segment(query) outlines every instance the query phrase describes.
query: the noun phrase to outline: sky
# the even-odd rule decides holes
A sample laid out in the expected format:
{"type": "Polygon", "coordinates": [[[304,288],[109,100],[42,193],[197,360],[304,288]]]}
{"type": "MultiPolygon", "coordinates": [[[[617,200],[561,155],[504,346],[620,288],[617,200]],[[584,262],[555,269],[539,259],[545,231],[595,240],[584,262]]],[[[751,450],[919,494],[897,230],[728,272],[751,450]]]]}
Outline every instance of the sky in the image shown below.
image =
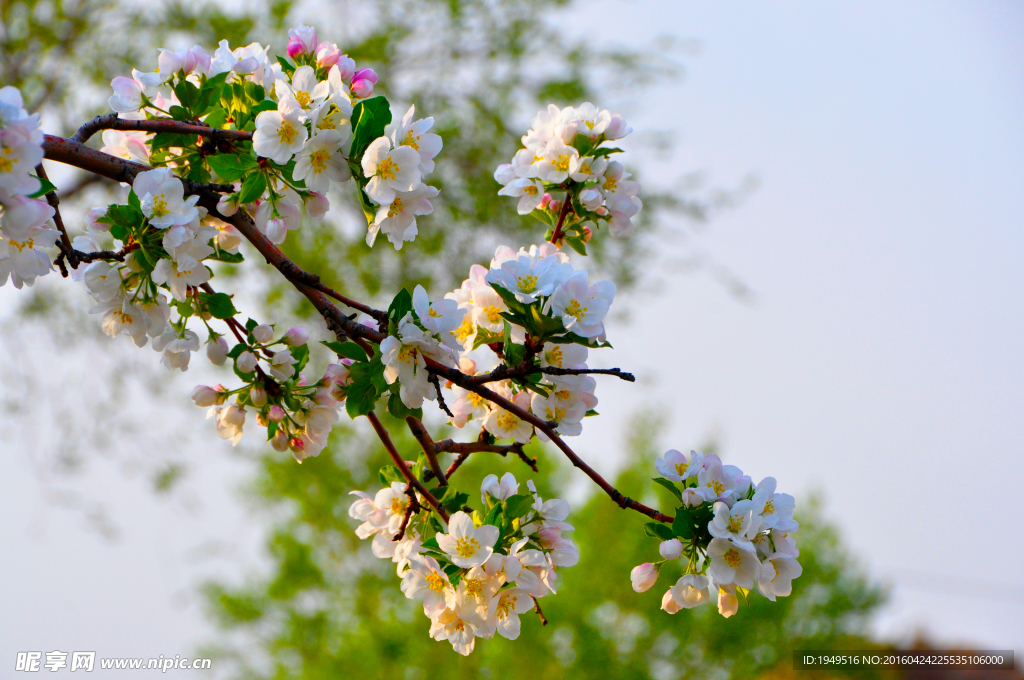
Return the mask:
{"type": "MultiPolygon", "coordinates": [[[[663,34],[699,47],[682,59],[686,74],[638,99],[601,102],[624,113],[638,132],[633,146],[651,183],[667,184],[685,173],[700,172],[712,187],[735,187],[755,175],[760,185],[738,207],[718,213],[704,231],[686,230],[686,241],[714,265],[696,271],[679,260],[679,241],[668,239],[643,288],[615,303],[633,311],[628,321],[608,325],[616,350],[592,353],[593,364],[636,371],[639,383],[600,382],[601,418],[591,419],[574,448],[604,472],[622,462],[621,439],[631,414],[650,412],[666,418],[665,447],[688,448],[715,438],[727,459],[757,478],[770,475],[798,499],[819,492],[851,551],[872,576],[893,586],[891,600],[875,623],[877,635],[901,641],[920,630],[936,643],[1024,651],[1024,546],[1014,539],[1024,467],[1024,267],[1024,87],[1024,5],[1012,2],[706,3],[670,1],[639,4],[604,0],[573,11],[564,24],[595,39],[642,46],[663,34]],[[639,138],[653,130],[674,133],[681,139],[672,153],[658,157],[642,150],[639,138]],[[754,293],[738,300],[711,272],[727,270],[754,293]]],[[[0,607],[19,626],[0,635],[0,659],[44,643],[60,650],[93,645],[108,655],[185,655],[210,632],[195,585],[209,576],[237,580],[260,568],[259,531],[238,495],[249,468],[244,454],[209,436],[198,446],[183,438],[177,454],[189,466],[188,495],[153,495],[144,450],[154,433],[136,451],[113,448],[71,487],[63,483],[44,452],[68,442],[63,430],[86,426],[91,402],[116,387],[89,384],[88,346],[6,334],[0,341],[6,357],[23,342],[35,343],[46,359],[5,369],[6,398],[31,384],[48,394],[22,432],[0,432],[0,510],[3,514],[0,607]],[[61,389],[68,379],[86,386],[85,396],[61,389]],[[53,379],[44,377],[52,363],[66,371],[53,379]]],[[[187,391],[198,376],[192,373],[164,388],[168,399],[187,391]]],[[[202,434],[209,424],[187,411],[180,426],[202,434]]],[[[0,306],[10,306],[13,289],[0,288],[0,306]]]]}

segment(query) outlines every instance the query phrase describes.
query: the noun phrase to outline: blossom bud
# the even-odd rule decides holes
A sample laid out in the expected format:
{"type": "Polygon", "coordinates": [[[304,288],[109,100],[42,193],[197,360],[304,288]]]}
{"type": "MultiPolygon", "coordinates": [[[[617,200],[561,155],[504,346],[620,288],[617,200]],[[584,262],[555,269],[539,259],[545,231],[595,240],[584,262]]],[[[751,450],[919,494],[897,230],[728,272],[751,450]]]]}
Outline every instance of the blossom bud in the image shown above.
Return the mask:
{"type": "Polygon", "coordinates": [[[612,114],[611,119],[604,133],[606,139],[611,140],[622,138],[632,132],[632,128],[628,127],[624,119],[618,114],[612,114]]]}
{"type": "Polygon", "coordinates": [[[321,42],[318,47],[316,52],[317,64],[322,67],[329,68],[335,65],[343,55],[341,51],[336,44],[327,42],[321,42]]]}
{"type": "Polygon", "coordinates": [[[158,70],[162,78],[166,80],[170,78],[176,72],[183,69],[183,61],[180,54],[172,50],[165,49],[161,49],[158,58],[158,70]]]}
{"type": "Polygon", "coordinates": [[[284,242],[288,229],[288,225],[284,218],[280,217],[276,217],[267,221],[266,230],[266,236],[271,242],[278,245],[284,242]]]}
{"type": "Polygon", "coordinates": [[[196,406],[201,407],[207,407],[223,403],[224,399],[223,394],[214,388],[202,385],[197,385],[192,391],[190,396],[196,406]]]}
{"type": "Polygon", "coordinates": [[[354,79],[351,84],[351,92],[354,97],[360,99],[368,98],[372,95],[374,83],[371,82],[365,79],[354,79]]]}
{"type": "Polygon", "coordinates": [[[683,490],[681,494],[681,500],[684,507],[696,507],[704,503],[704,498],[696,489],[691,487],[683,490]]]}
{"type": "Polygon", "coordinates": [[[353,80],[366,80],[375,85],[378,81],[378,75],[371,69],[367,68],[365,69],[361,69],[355,72],[353,76],[353,80]]]}
{"type": "Polygon", "coordinates": [[[249,396],[251,403],[258,408],[262,408],[267,402],[267,391],[261,386],[255,386],[250,389],[249,396]]]}
{"type": "Polygon", "coordinates": [[[223,336],[210,337],[206,345],[206,354],[208,359],[215,365],[220,366],[225,363],[229,349],[228,344],[223,336]]]}
{"type": "Polygon", "coordinates": [[[271,439],[271,446],[277,451],[282,453],[288,450],[289,438],[287,432],[280,428],[271,439]]]}
{"type": "Polygon", "coordinates": [[[598,208],[595,212],[600,215],[603,216],[607,215],[609,211],[606,207],[602,206],[603,207],[598,208]]]}
{"type": "Polygon", "coordinates": [[[86,219],[87,227],[92,230],[100,231],[104,232],[109,231],[111,225],[97,221],[101,218],[105,216],[107,212],[107,208],[103,207],[94,207],[88,213],[86,219]]]}
{"type": "Polygon", "coordinates": [[[349,375],[348,365],[342,359],[342,362],[331,364],[327,366],[323,380],[324,384],[333,384],[338,385],[348,383],[349,375]]]}
{"type": "Polygon", "coordinates": [[[341,55],[336,64],[332,69],[337,67],[339,77],[342,82],[347,82],[351,80],[356,70],[356,64],[354,60],[346,55],[341,55]]]}
{"type": "Polygon", "coordinates": [[[594,188],[587,188],[582,191],[579,197],[580,201],[587,210],[593,211],[600,207],[604,200],[604,198],[600,191],[594,188]]]}
{"type": "Polygon", "coordinates": [[[476,365],[475,361],[468,357],[460,357],[459,366],[460,370],[464,373],[468,375],[475,375],[476,371],[476,365]]]}
{"type": "Polygon", "coordinates": [[[234,215],[238,209],[238,202],[239,194],[237,193],[222,195],[217,204],[217,210],[221,215],[228,216],[234,215]]]}
{"type": "Polygon", "coordinates": [[[635,567],[631,570],[630,577],[634,591],[639,592],[644,592],[651,588],[657,582],[659,571],[659,567],[652,563],[644,563],[635,567]]]}
{"type": "Polygon", "coordinates": [[[267,415],[261,412],[257,414],[256,420],[258,425],[262,427],[266,427],[269,425],[269,421],[267,415]]]}
{"type": "Polygon", "coordinates": [[[236,363],[239,370],[243,373],[249,373],[254,371],[257,365],[257,357],[251,352],[247,350],[241,353],[237,359],[236,363]]]}
{"type": "Polygon", "coordinates": [[[662,600],[661,609],[665,611],[669,614],[675,614],[681,609],[680,605],[674,601],[672,590],[666,591],[662,600]]]}
{"type": "Polygon", "coordinates": [[[555,214],[559,214],[561,210],[562,205],[562,201],[554,200],[550,200],[546,206],[548,210],[555,214]]]}
{"type": "Polygon", "coordinates": [[[287,48],[288,55],[293,58],[305,54],[311,54],[315,53],[317,49],[318,39],[315,28],[302,25],[298,25],[288,31],[289,37],[289,42],[287,48]]]}
{"type": "Polygon", "coordinates": [[[285,419],[286,413],[280,406],[274,405],[269,409],[268,415],[269,419],[274,422],[280,422],[285,419]]]}
{"type": "Polygon", "coordinates": [[[288,442],[288,446],[297,462],[301,463],[301,461],[307,457],[305,450],[305,441],[299,437],[292,437],[288,442]]]}
{"type": "Polygon", "coordinates": [[[318,221],[322,219],[330,208],[329,200],[325,195],[317,192],[312,192],[310,196],[305,203],[307,214],[310,218],[318,221]]]}
{"type": "Polygon", "coordinates": [[[552,200],[551,194],[547,192],[543,194],[540,206],[542,209],[547,208],[552,200]]]}
{"type": "Polygon", "coordinates": [[[234,226],[225,223],[217,224],[218,232],[216,237],[217,241],[217,245],[221,250],[230,251],[236,250],[241,241],[241,234],[234,226]]]}
{"type": "Polygon", "coordinates": [[[718,606],[719,612],[723,617],[728,618],[738,612],[738,599],[733,589],[730,593],[724,586],[719,589],[718,606]]]}
{"type": "Polygon", "coordinates": [[[683,545],[680,540],[675,538],[670,540],[662,542],[659,547],[659,551],[662,557],[667,560],[671,560],[678,559],[682,554],[683,545]]]}
{"type": "Polygon", "coordinates": [[[305,328],[301,326],[289,328],[284,337],[285,341],[292,346],[299,346],[307,343],[309,339],[309,333],[305,328]]]}
{"type": "Polygon", "coordinates": [[[592,240],[593,236],[593,229],[587,225],[583,225],[581,239],[584,243],[588,243],[592,240]]]}
{"type": "Polygon", "coordinates": [[[264,324],[260,324],[253,328],[251,332],[256,341],[261,344],[265,344],[271,342],[273,339],[274,334],[273,329],[270,325],[264,324]]]}

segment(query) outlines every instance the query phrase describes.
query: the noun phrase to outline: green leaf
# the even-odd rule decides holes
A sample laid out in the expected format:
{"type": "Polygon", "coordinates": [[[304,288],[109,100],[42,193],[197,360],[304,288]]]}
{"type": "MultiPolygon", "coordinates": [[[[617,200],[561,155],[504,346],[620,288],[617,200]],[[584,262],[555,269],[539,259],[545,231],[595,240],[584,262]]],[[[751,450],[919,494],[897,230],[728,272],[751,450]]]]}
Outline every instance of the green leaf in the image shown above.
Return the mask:
{"type": "Polygon", "coordinates": [[[222,155],[210,156],[206,158],[206,161],[212,171],[224,182],[234,182],[239,180],[248,172],[258,167],[257,162],[248,155],[234,154],[224,154],[222,155]]]}
{"type": "Polygon", "coordinates": [[[241,252],[235,253],[231,253],[225,250],[219,248],[215,240],[210,238],[209,244],[215,251],[204,259],[236,264],[244,261],[244,257],[241,252]]]}
{"type": "Polygon", "coordinates": [[[663,540],[670,540],[676,537],[672,529],[666,524],[655,522],[649,522],[644,524],[645,533],[650,536],[663,540]]]}
{"type": "Polygon", "coordinates": [[[584,417],[589,417],[598,416],[599,414],[596,410],[592,409],[589,409],[584,415],[584,417]]]}
{"type": "Polygon", "coordinates": [[[302,371],[309,362],[310,354],[308,345],[304,344],[293,347],[290,349],[292,357],[297,361],[293,366],[296,378],[301,371],[302,371]]]}
{"type": "MultiPolygon", "coordinates": [[[[199,88],[191,82],[187,80],[180,80],[173,89],[182,107],[190,111],[194,111],[199,100],[200,92],[199,88]]],[[[188,117],[180,120],[188,120],[192,118],[191,113],[188,117]]],[[[173,116],[175,106],[169,110],[173,116]]]]}
{"type": "Polygon", "coordinates": [[[341,357],[352,359],[354,361],[367,361],[368,357],[364,349],[356,343],[351,341],[347,341],[343,343],[336,341],[321,341],[322,344],[330,349],[341,357]]]}
{"type": "Polygon", "coordinates": [[[444,568],[445,573],[448,575],[453,587],[457,587],[463,575],[461,568],[453,564],[450,564],[444,568]]]}
{"type": "Polygon", "coordinates": [[[688,540],[693,537],[693,533],[694,526],[693,517],[688,508],[680,507],[677,512],[672,525],[672,529],[675,535],[681,538],[688,540]]]}
{"type": "Polygon", "coordinates": [[[442,507],[450,513],[460,510],[465,506],[469,499],[469,495],[465,493],[456,491],[453,486],[448,486],[443,496],[439,500],[442,507]]]}
{"type": "Polygon", "coordinates": [[[200,293],[200,298],[207,311],[214,317],[218,319],[227,319],[233,317],[237,312],[229,295],[224,293],[216,293],[212,294],[206,293],[200,293]]]}
{"type": "Polygon", "coordinates": [[[239,204],[245,204],[251,203],[262,196],[267,187],[266,177],[262,171],[257,171],[248,175],[243,182],[239,194],[239,204]]]}
{"type": "Polygon", "coordinates": [[[528,309],[529,306],[521,302],[516,298],[515,294],[499,285],[491,283],[490,285],[499,295],[505,303],[511,313],[517,316],[525,317],[529,314],[528,309]]]}
{"type": "Polygon", "coordinates": [[[682,500],[681,491],[669,480],[662,478],[654,478],[653,481],[663,487],[669,490],[676,499],[680,501],[682,500]]]}
{"type": "Polygon", "coordinates": [[[397,466],[392,464],[382,467],[379,472],[379,478],[383,486],[388,486],[395,482],[405,482],[406,480],[404,476],[397,466]]]}
{"type": "Polygon", "coordinates": [[[578,236],[566,236],[565,242],[575,251],[581,255],[587,256],[586,244],[578,236]]]}
{"type": "Polygon", "coordinates": [[[382,95],[359,102],[353,109],[351,120],[353,124],[353,135],[349,158],[354,161],[359,162],[370,143],[384,134],[384,128],[391,122],[392,117],[388,101],[382,95]]]}
{"type": "Polygon", "coordinates": [[[407,313],[411,312],[413,308],[411,295],[407,289],[403,288],[394,298],[388,310],[388,316],[393,322],[397,323],[403,319],[407,313]]]}
{"type": "Polygon", "coordinates": [[[489,345],[493,343],[504,343],[504,338],[502,333],[494,333],[483,327],[478,327],[477,330],[473,345],[473,350],[483,345],[489,345]]]}
{"type": "Polygon", "coordinates": [[[56,191],[56,187],[48,179],[40,178],[33,174],[31,176],[37,179],[40,184],[40,188],[35,192],[27,196],[30,198],[38,198],[52,191],[56,191]]]}
{"type": "Polygon", "coordinates": [[[277,103],[271,100],[263,100],[253,106],[250,112],[254,119],[260,112],[271,110],[277,110],[277,103]]]}
{"type": "Polygon", "coordinates": [[[616,153],[622,153],[622,149],[611,147],[601,147],[597,149],[591,154],[595,157],[607,156],[616,153]]]}
{"type": "Polygon", "coordinates": [[[232,359],[237,359],[240,354],[248,349],[247,345],[243,343],[238,343],[234,345],[228,353],[227,356],[232,359]]]}
{"type": "MultiPolygon", "coordinates": [[[[168,111],[175,120],[186,122],[193,122],[193,117],[190,111],[182,106],[174,105],[169,108],[168,111]]],[[[190,145],[194,140],[192,136],[188,136],[190,145]]]]}
{"type": "Polygon", "coordinates": [[[436,537],[432,537],[422,542],[422,548],[429,550],[432,550],[436,552],[442,552],[437,542],[436,537]]]}
{"type": "Polygon", "coordinates": [[[354,382],[348,388],[346,400],[346,410],[349,416],[353,419],[360,416],[369,414],[373,409],[376,403],[378,396],[378,391],[371,381],[367,380],[366,381],[354,382]]]}
{"type": "Polygon", "coordinates": [[[162,149],[173,147],[187,147],[194,143],[195,139],[194,135],[188,135],[176,133],[170,133],[162,132],[157,134],[148,142],[153,150],[162,149]]]}
{"type": "Polygon", "coordinates": [[[518,494],[510,497],[503,502],[505,516],[509,519],[519,518],[524,516],[529,513],[535,500],[532,495],[526,494],[518,494]]]}
{"type": "Polygon", "coordinates": [[[495,504],[486,515],[482,522],[483,525],[489,525],[498,526],[498,518],[502,513],[503,509],[501,504],[495,504]]]}

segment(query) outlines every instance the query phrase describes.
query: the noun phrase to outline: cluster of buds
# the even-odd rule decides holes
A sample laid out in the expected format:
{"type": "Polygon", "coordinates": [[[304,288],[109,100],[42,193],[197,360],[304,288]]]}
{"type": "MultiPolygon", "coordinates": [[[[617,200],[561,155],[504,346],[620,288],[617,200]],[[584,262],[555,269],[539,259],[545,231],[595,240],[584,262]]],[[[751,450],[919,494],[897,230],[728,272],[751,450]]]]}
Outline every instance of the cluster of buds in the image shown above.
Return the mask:
{"type": "Polygon", "coordinates": [[[760,593],[770,600],[791,594],[793,580],[801,575],[802,569],[796,558],[800,555],[793,537],[799,526],[793,517],[795,501],[791,495],[776,492],[776,480],[769,476],[756,485],[737,467],[723,464],[717,455],[692,452],[688,456],[676,450],[671,450],[656,460],[656,468],[661,477],[654,479],[680,502],[673,524],[648,523],[645,527],[649,535],[662,539],[659,549],[662,561],[637,565],[630,574],[634,590],[644,592],[656,583],[660,566],[669,561],[681,560],[685,564],[683,576],[664,595],[661,608],[671,614],[703,604],[716,593],[719,611],[725,618],[737,613],[740,595],[745,596],[756,586],[760,593]]]}
{"type": "MultiPolygon", "coordinates": [[[[358,497],[349,510],[350,516],[362,522],[355,532],[360,539],[372,538],[373,556],[395,562],[405,597],[422,601],[424,614],[431,620],[430,637],[449,641],[457,653],[468,656],[474,649],[476,638],[490,638],[497,634],[514,641],[520,635],[520,615],[537,606],[537,599],[556,592],[557,569],[574,566],[580,561],[578,547],[562,533],[574,530],[566,521],[569,513],[569,503],[559,499],[542,500],[531,479],[527,484],[530,493],[520,494],[519,484],[511,473],[487,476],[481,486],[481,509],[468,508],[469,494],[457,492],[452,486],[434,488],[442,506],[453,513],[444,523],[428,509],[425,497],[416,493],[410,485],[397,480],[401,473],[393,466],[381,470],[382,481],[396,479],[372,496],[361,491],[350,492],[358,497]]],[[[425,468],[408,463],[414,473],[425,479],[425,468]]]]}

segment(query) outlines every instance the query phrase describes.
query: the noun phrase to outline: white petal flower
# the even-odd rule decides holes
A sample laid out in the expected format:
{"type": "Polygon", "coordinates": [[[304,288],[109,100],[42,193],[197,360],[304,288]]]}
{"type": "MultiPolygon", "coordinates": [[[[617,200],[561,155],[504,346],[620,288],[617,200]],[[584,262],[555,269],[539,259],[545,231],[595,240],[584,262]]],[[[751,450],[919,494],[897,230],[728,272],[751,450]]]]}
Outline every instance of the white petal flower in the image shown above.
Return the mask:
{"type": "Polygon", "coordinates": [[[710,600],[710,596],[708,588],[709,584],[707,577],[697,574],[686,574],[680,578],[670,590],[672,600],[681,608],[690,609],[710,600]]]}
{"type": "Polygon", "coordinates": [[[544,187],[541,181],[528,178],[520,178],[512,180],[497,193],[502,196],[519,197],[517,212],[521,215],[526,215],[541,206],[544,196],[544,187]]]}
{"type": "Polygon", "coordinates": [[[657,565],[652,563],[644,563],[633,568],[630,573],[630,577],[634,591],[639,592],[644,592],[652,587],[657,581],[659,573],[659,569],[657,565]]]}
{"type": "Polygon", "coordinates": [[[451,562],[460,567],[469,568],[483,565],[493,552],[493,547],[498,538],[499,530],[496,526],[486,525],[476,528],[470,516],[461,510],[451,515],[448,523],[449,533],[436,536],[439,547],[451,556],[451,562]]]}
{"type": "Polygon", "coordinates": [[[416,108],[412,106],[407,112],[400,123],[390,123],[384,130],[384,135],[390,138],[394,147],[404,146],[415,150],[419,156],[419,168],[422,174],[428,174],[434,170],[434,157],[441,151],[443,144],[440,136],[429,132],[434,122],[433,118],[428,118],[412,121],[416,108]]]}
{"type": "Polygon", "coordinates": [[[287,98],[280,101],[276,111],[264,111],[256,116],[256,129],[253,135],[253,147],[258,154],[279,164],[285,164],[297,153],[301,150],[309,135],[302,121],[303,109],[294,99],[287,98]]]}
{"type": "Polygon", "coordinates": [[[372,247],[379,232],[385,234],[396,250],[401,250],[404,243],[413,241],[418,233],[416,217],[433,213],[433,207],[430,200],[440,194],[436,188],[428,185],[419,184],[410,191],[395,190],[393,200],[387,204],[382,204],[376,213],[374,221],[369,225],[366,239],[367,245],[372,247]]]}
{"type": "Polygon", "coordinates": [[[341,146],[344,140],[342,134],[335,130],[322,130],[309,140],[297,155],[293,176],[297,179],[304,181],[306,188],[322,194],[329,190],[331,182],[340,183],[351,179],[351,173],[346,159],[341,151],[341,146]]]}
{"type": "Polygon", "coordinates": [[[792,591],[792,580],[802,575],[802,566],[792,557],[781,554],[774,554],[763,562],[761,572],[758,579],[758,589],[765,597],[772,601],[779,597],[789,596],[792,591]]]}
{"type": "Polygon", "coordinates": [[[408,558],[408,568],[404,573],[401,589],[408,599],[424,600],[424,613],[429,617],[434,618],[443,612],[450,604],[454,604],[454,590],[447,575],[433,558],[423,555],[408,558]]]}
{"type": "Polygon", "coordinates": [[[711,561],[710,572],[711,577],[717,585],[735,585],[743,588],[750,589],[761,574],[761,565],[754,551],[743,549],[728,539],[718,538],[713,538],[707,549],[707,554],[711,561]]]}
{"type": "Polygon", "coordinates": [[[491,284],[496,284],[515,294],[518,300],[526,304],[532,303],[539,297],[551,295],[569,276],[572,266],[559,262],[556,257],[525,253],[504,261],[498,267],[494,267],[486,274],[486,281],[491,284]]]}
{"type": "Polygon", "coordinates": [[[587,286],[587,274],[584,270],[575,273],[552,294],[550,302],[552,311],[561,318],[567,330],[587,338],[595,338],[604,334],[603,320],[607,314],[617,289],[612,281],[600,281],[592,285],[587,286]]]}
{"type": "Polygon", "coordinates": [[[143,213],[154,227],[164,228],[176,225],[188,225],[199,220],[199,212],[196,207],[199,197],[194,195],[185,200],[183,183],[174,174],[171,168],[166,167],[140,173],[136,177],[132,187],[141,202],[141,208],[143,213]]]}
{"type": "Polygon", "coordinates": [[[519,485],[514,476],[511,472],[506,472],[499,480],[497,476],[493,474],[487,475],[484,479],[481,486],[481,495],[482,503],[486,504],[486,495],[488,494],[499,501],[504,501],[518,493],[519,489],[519,485]]]}
{"type": "Polygon", "coordinates": [[[364,152],[361,163],[364,175],[369,181],[365,188],[366,194],[379,205],[391,205],[396,197],[396,191],[411,192],[421,181],[421,172],[419,168],[420,157],[414,149],[406,146],[392,147],[392,141],[387,137],[380,137],[372,142],[364,152]]]}

